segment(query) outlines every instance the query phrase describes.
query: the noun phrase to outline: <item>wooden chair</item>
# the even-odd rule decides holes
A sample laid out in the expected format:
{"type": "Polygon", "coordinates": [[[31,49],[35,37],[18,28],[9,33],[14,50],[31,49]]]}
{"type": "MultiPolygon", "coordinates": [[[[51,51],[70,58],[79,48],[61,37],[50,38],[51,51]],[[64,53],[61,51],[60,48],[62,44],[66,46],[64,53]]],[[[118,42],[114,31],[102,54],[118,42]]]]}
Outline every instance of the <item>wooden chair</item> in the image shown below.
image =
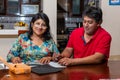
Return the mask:
{"type": "Polygon", "coordinates": [[[28,31],[29,30],[18,30],[18,37],[21,33],[22,34],[28,31]]]}

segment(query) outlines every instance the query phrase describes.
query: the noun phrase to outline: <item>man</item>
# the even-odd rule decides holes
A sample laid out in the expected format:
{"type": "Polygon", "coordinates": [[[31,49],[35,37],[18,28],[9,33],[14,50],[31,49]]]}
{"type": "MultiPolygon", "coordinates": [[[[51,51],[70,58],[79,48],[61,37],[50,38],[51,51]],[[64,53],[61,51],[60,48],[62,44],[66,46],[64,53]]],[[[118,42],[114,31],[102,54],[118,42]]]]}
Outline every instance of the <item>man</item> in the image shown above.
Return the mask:
{"type": "Polygon", "coordinates": [[[93,64],[102,63],[103,61],[107,61],[109,57],[110,48],[111,40],[112,39],[109,33],[106,31],[100,26],[102,22],[102,10],[100,8],[96,7],[90,7],[89,5],[89,7],[84,10],[86,11],[84,11],[82,16],[83,20],[83,26],[82,28],[78,28],[74,30],[71,34],[68,42],[66,47],[63,51],[60,56],[64,57],[58,61],[60,64],[68,66],[71,65],[88,64],[93,64]],[[73,58],[70,57],[73,56],[73,58]]]}

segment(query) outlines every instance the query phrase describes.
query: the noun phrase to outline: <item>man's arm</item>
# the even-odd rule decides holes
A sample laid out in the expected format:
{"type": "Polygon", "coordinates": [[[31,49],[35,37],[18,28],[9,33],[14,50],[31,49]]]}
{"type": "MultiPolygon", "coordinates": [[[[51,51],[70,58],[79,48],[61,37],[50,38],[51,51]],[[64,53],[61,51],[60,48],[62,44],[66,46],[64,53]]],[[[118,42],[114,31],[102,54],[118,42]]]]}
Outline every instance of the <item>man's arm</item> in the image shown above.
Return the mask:
{"type": "Polygon", "coordinates": [[[60,60],[59,61],[60,64],[68,66],[69,65],[73,65],[86,64],[95,64],[100,63],[104,60],[105,56],[101,53],[97,52],[93,55],[82,58],[63,58],[60,60]]]}
{"type": "Polygon", "coordinates": [[[97,52],[93,55],[82,58],[76,58],[72,60],[72,64],[74,65],[79,64],[94,64],[101,63],[105,58],[104,54],[97,52]]]}
{"type": "Polygon", "coordinates": [[[71,56],[73,52],[73,48],[66,47],[61,54],[62,57],[69,57],[67,58],[71,57],[71,56]]]}

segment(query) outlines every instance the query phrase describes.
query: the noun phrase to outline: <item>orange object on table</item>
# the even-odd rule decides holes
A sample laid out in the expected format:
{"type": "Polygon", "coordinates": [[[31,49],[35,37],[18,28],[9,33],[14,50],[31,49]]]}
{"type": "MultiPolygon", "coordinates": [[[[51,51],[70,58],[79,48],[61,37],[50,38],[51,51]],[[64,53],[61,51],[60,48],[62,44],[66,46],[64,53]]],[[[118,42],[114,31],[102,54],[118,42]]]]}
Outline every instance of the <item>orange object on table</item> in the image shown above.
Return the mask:
{"type": "Polygon", "coordinates": [[[31,67],[27,65],[22,63],[12,64],[7,63],[1,56],[0,59],[8,68],[9,66],[9,70],[14,73],[17,74],[30,73],[31,71],[31,67]]]}

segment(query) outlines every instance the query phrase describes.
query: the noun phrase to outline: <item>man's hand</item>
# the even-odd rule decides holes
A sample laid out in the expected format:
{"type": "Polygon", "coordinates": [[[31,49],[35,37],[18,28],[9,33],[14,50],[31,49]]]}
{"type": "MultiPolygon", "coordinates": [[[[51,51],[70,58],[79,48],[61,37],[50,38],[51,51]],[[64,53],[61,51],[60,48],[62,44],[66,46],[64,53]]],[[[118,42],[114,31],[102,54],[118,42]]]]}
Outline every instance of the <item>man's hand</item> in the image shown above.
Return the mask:
{"type": "Polygon", "coordinates": [[[73,59],[69,58],[63,58],[59,60],[58,63],[65,66],[69,66],[72,65],[73,59]]]}
{"type": "Polygon", "coordinates": [[[56,62],[57,62],[64,57],[60,54],[58,54],[54,53],[52,57],[52,60],[56,62]]]}

